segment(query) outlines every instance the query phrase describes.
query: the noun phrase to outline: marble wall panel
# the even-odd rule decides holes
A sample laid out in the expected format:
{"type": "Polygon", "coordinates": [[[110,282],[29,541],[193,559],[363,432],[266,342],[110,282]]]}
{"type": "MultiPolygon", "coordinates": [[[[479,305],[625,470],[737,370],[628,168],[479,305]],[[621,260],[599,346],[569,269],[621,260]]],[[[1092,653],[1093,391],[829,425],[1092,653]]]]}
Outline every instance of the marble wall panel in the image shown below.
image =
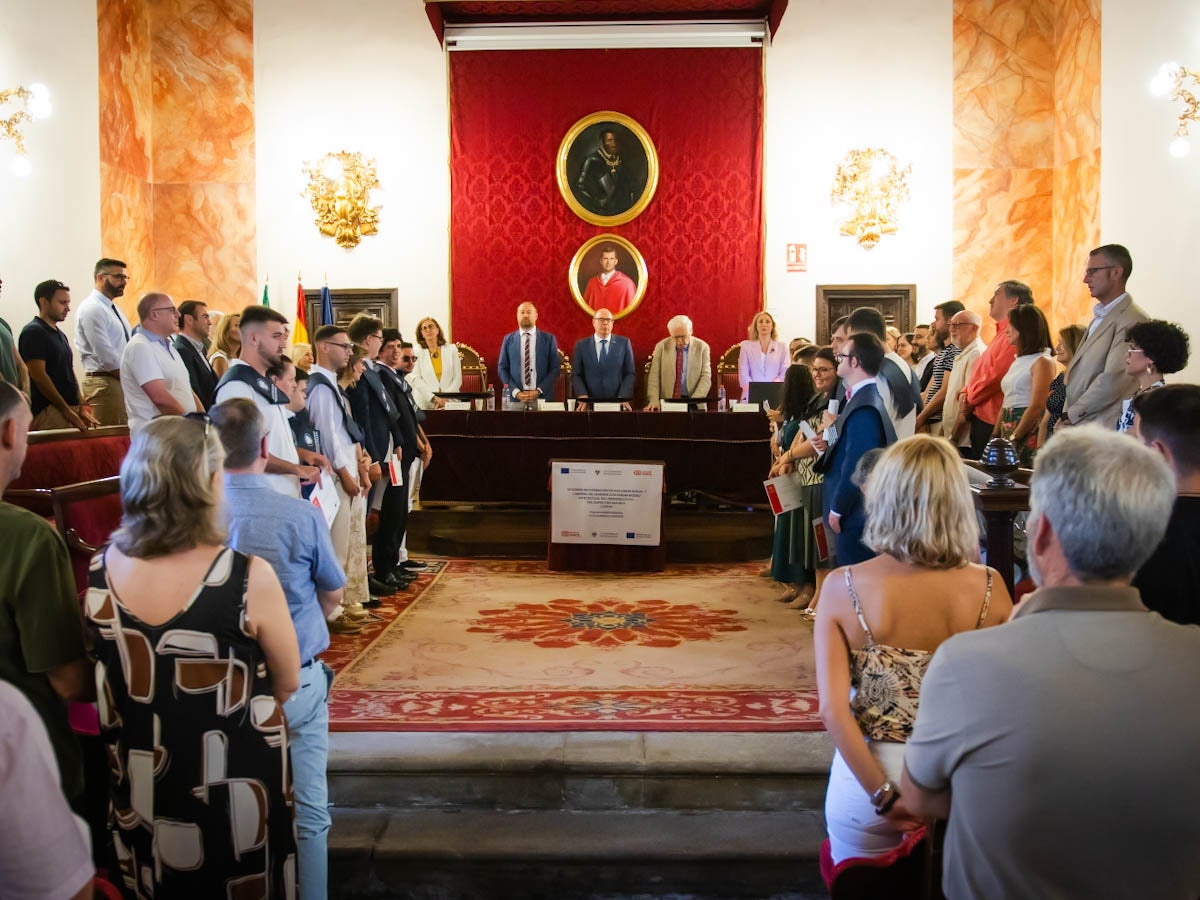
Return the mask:
{"type": "Polygon", "coordinates": [[[150,177],[151,133],[151,59],[149,6],[142,0],[98,0],[99,98],[100,160],[143,179],[150,177]]]}
{"type": "Polygon", "coordinates": [[[253,0],[154,0],[151,45],[154,73],[152,150],[154,183],[238,182],[251,184],[255,179],[253,79],[253,0]]]}
{"type": "Polygon", "coordinates": [[[256,301],[256,259],[255,188],[253,184],[207,184],[159,184],[154,186],[154,267],[158,286],[169,293],[178,302],[188,299],[204,299],[211,308],[225,311],[236,310],[256,301]]]}
{"type": "Polygon", "coordinates": [[[1055,112],[1054,129],[1054,165],[1060,166],[1100,147],[1100,95],[1101,73],[1099,0],[1055,0],[1056,26],[1054,85],[1055,112]]]}
{"type": "Polygon", "coordinates": [[[1071,323],[1087,324],[1091,318],[1093,301],[1082,281],[1088,253],[1101,243],[1099,224],[1100,149],[1096,149],[1054,169],[1053,199],[1054,279],[1051,326],[1056,329],[1071,323]]]}
{"type": "Polygon", "coordinates": [[[954,82],[953,91],[955,135],[954,156],[956,168],[1045,168],[1053,165],[1054,89],[1055,44],[1052,0],[954,0],[954,82]]]}
{"type": "Polygon", "coordinates": [[[986,341],[994,332],[994,326],[988,316],[988,302],[999,281],[1015,279],[1029,284],[1038,303],[1049,297],[1053,278],[1052,230],[1053,200],[1053,170],[1048,168],[1030,169],[956,169],[954,179],[954,255],[953,296],[984,317],[983,337],[986,341]]]}
{"type": "MultiPolygon", "coordinates": [[[[155,285],[153,250],[154,243],[152,228],[153,217],[152,188],[145,180],[113,164],[100,162],[101,209],[101,245],[99,255],[124,260],[127,264],[130,279],[119,303],[132,322],[138,321],[135,311],[138,297],[155,285]]],[[[77,297],[86,296],[87,290],[80,293],[77,288],[77,297]]]]}

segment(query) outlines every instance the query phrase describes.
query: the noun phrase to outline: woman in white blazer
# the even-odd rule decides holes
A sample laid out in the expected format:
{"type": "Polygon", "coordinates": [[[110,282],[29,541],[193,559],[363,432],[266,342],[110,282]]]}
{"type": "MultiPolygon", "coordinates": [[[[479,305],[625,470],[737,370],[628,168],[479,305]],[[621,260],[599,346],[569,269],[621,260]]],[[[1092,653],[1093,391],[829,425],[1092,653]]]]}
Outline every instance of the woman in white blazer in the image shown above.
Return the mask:
{"type": "Polygon", "coordinates": [[[445,401],[434,396],[435,392],[457,392],[461,390],[462,380],[461,364],[457,348],[453,343],[448,343],[441,327],[433,317],[425,317],[417,323],[416,330],[417,360],[413,372],[407,377],[418,404],[423,408],[441,408],[445,401]]]}

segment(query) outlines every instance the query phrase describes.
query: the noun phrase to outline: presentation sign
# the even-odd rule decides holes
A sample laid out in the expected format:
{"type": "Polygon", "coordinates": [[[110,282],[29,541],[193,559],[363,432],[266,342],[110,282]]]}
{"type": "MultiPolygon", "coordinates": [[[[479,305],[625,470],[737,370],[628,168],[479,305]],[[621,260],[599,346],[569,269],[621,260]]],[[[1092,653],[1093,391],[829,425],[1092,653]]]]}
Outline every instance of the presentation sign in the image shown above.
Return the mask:
{"type": "Polygon", "coordinates": [[[634,546],[658,546],[661,542],[661,518],[664,469],[663,463],[553,460],[551,483],[551,539],[553,543],[576,544],[604,544],[634,546]]]}

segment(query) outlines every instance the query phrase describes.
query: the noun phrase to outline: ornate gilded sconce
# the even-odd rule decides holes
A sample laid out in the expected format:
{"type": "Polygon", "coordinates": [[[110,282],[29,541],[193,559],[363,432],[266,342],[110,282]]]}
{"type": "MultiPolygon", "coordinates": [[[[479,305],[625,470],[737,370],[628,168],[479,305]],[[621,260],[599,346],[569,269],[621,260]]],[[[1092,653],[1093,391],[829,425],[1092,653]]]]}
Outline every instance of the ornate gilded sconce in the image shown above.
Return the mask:
{"type": "Polygon", "coordinates": [[[831,201],[835,208],[837,222],[841,233],[855,238],[863,248],[872,249],[884,235],[897,231],[897,211],[900,203],[909,198],[907,178],[911,171],[911,164],[901,168],[895,157],[887,150],[870,148],[865,150],[851,150],[837,168],[831,193],[831,201]]]}
{"type": "Polygon", "coordinates": [[[1200,87],[1200,73],[1182,66],[1177,63],[1167,63],[1162,66],[1150,85],[1151,92],[1157,96],[1165,96],[1169,94],[1171,100],[1181,102],[1185,105],[1178,117],[1175,138],[1169,146],[1169,151],[1175,158],[1182,158],[1190,152],[1190,144],[1187,138],[1191,124],[1200,122],[1200,101],[1195,94],[1184,88],[1185,83],[1190,80],[1196,87],[1200,87]]]}
{"type": "Polygon", "coordinates": [[[0,109],[9,104],[20,104],[21,108],[6,118],[0,116],[0,137],[13,141],[17,153],[9,166],[14,175],[27,176],[32,172],[32,165],[26,155],[23,130],[27,122],[48,117],[52,111],[48,89],[42,84],[32,84],[29,88],[19,87],[14,89],[0,90],[0,109]]]}
{"type": "Polygon", "coordinates": [[[316,216],[315,223],[322,234],[333,237],[340,246],[350,248],[358,245],[363,235],[377,234],[380,208],[371,194],[379,188],[374,160],[367,160],[359,153],[343,152],[325,154],[316,164],[307,164],[303,170],[309,179],[306,191],[316,216]]]}

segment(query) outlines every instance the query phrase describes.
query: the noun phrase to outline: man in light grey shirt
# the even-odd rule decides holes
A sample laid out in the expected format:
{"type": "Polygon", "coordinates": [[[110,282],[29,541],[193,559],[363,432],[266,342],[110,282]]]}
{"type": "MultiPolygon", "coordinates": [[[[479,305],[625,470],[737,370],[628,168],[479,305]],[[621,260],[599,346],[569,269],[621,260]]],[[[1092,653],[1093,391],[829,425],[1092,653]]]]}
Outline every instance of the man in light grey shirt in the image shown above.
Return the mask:
{"type": "Polygon", "coordinates": [[[901,795],[917,815],[947,819],[943,889],[949,900],[1039,898],[1062,900],[1193,900],[1200,895],[1200,779],[1194,777],[1200,730],[1194,699],[1200,682],[1200,628],[1170,623],[1144,606],[1130,580],[1162,538],[1174,499],[1174,477],[1160,456],[1126,436],[1091,425],[1069,429],[1039,452],[1032,481],[1027,554],[1039,589],[1025,598],[1006,625],[958,635],[940,645],[924,677],[915,729],[907,745],[901,795]]]}
{"type": "Polygon", "coordinates": [[[132,333],[131,324],[114,301],[124,294],[129,278],[124,261],[102,257],[96,264],[94,270],[95,288],[83,301],[76,315],[74,345],[85,374],[80,387],[83,399],[101,425],[123,425],[128,420],[120,377],[121,358],[132,333]]]}
{"type": "Polygon", "coordinates": [[[159,415],[181,415],[203,409],[191,387],[189,372],[170,339],[177,329],[178,312],[170,295],[152,291],[142,297],[137,307],[141,328],[126,345],[121,362],[121,384],[125,399],[130,431],[134,432],[159,415]]]}

